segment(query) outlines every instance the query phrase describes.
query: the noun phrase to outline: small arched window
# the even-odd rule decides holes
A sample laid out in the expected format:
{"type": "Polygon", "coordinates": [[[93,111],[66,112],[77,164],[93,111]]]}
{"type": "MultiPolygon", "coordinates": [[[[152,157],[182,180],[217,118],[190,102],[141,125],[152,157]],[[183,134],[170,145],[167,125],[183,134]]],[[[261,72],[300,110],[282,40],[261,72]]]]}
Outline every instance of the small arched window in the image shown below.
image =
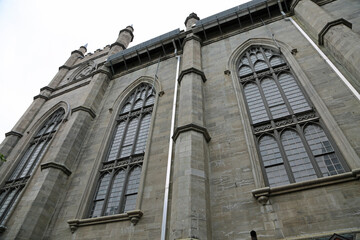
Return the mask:
{"type": "Polygon", "coordinates": [[[117,118],[117,123],[113,133],[112,138],[107,155],[103,162],[100,170],[100,174],[89,215],[90,218],[117,214],[129,211],[135,209],[136,200],[139,186],[143,159],[150,126],[152,111],[155,97],[155,93],[151,85],[143,83],[135,89],[123,103],[117,118]]]}
{"type": "Polygon", "coordinates": [[[60,108],[50,116],[45,122],[40,129],[32,139],[29,146],[22,157],[14,170],[9,178],[6,182],[4,186],[0,189],[0,225],[3,225],[7,219],[19,196],[31,175],[33,173],[45,152],[48,147],[50,141],[59,127],[64,117],[65,112],[63,108],[60,108]]]}
{"type": "Polygon", "coordinates": [[[325,132],[319,117],[311,103],[299,86],[290,67],[286,62],[281,53],[271,49],[259,46],[248,49],[240,58],[237,65],[239,79],[244,95],[254,135],[257,140],[259,153],[267,186],[278,186],[343,173],[349,170],[340,153],[336,151],[331,139],[325,132]]]}

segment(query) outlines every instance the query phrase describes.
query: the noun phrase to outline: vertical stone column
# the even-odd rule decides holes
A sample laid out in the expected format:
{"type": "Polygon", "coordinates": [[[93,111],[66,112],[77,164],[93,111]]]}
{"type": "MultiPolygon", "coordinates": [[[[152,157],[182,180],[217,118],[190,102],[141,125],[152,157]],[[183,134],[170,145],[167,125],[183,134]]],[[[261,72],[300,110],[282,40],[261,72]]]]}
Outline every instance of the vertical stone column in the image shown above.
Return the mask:
{"type": "Polygon", "coordinates": [[[133,33],[134,29],[132,26],[128,26],[124,29],[122,29],[119,33],[117,40],[112,44],[109,52],[109,56],[110,56],[123,50],[127,48],[130,42],[132,42],[134,37],[133,33]]]}
{"type": "MultiPolygon", "coordinates": [[[[42,88],[40,94],[34,97],[34,101],[16,124],[10,132],[6,133],[6,137],[4,141],[0,144],[0,152],[7,157],[9,156],[12,150],[16,145],[21,137],[24,135],[25,131],[28,127],[36,115],[48,98],[53,90],[60,82],[65,76],[69,70],[72,65],[76,62],[78,58],[83,57],[87,50],[85,46],[81,46],[79,49],[72,52],[71,55],[64,65],[60,67],[58,72],[48,86],[49,87],[42,88]]],[[[2,163],[0,161],[0,166],[2,163]]]]}
{"type": "Polygon", "coordinates": [[[333,16],[311,0],[302,0],[294,7],[295,15],[310,33],[314,38],[318,40],[318,44],[326,47],[336,60],[340,62],[353,76],[358,85],[356,89],[359,89],[360,81],[360,70],[359,66],[360,62],[360,50],[359,45],[360,39],[360,35],[356,33],[351,29],[352,25],[351,23],[342,18],[338,19],[333,16]]]}
{"type": "MultiPolygon", "coordinates": [[[[68,177],[74,170],[76,159],[83,145],[84,140],[94,121],[92,121],[100,111],[100,104],[103,98],[112,75],[107,67],[103,66],[93,72],[92,79],[85,92],[77,98],[78,106],[73,106],[71,116],[66,123],[61,125],[42,160],[41,168],[34,172],[37,176],[30,181],[26,187],[24,194],[11,219],[12,223],[11,227],[3,233],[5,238],[14,239],[40,239],[42,238],[57,207],[57,202],[61,195],[65,193],[65,187],[68,177]]],[[[130,42],[130,38],[121,38],[123,43],[127,46],[130,42]]],[[[76,60],[71,57],[66,64],[73,64],[76,60]]]]}
{"type": "MultiPolygon", "coordinates": [[[[177,127],[174,134],[175,146],[174,165],[172,177],[172,194],[171,211],[169,235],[170,239],[211,239],[208,174],[208,155],[207,142],[211,140],[204,123],[204,107],[203,86],[206,79],[201,67],[201,40],[190,32],[186,38],[183,50],[182,67],[182,71],[178,79],[180,86],[179,97],[178,118],[177,127]]],[[[199,19],[195,14],[191,14],[185,22],[188,31],[194,23],[199,19]]]]}

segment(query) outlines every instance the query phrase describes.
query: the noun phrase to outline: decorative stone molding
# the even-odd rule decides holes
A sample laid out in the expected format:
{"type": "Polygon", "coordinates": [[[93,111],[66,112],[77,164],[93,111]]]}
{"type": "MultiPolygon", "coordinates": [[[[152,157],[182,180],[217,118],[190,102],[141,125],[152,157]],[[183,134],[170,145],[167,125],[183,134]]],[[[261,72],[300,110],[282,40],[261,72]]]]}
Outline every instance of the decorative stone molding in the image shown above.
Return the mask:
{"type": "Polygon", "coordinates": [[[45,100],[46,102],[49,98],[41,94],[34,96],[33,100],[34,99],[35,100],[39,98],[41,98],[45,100]]]}
{"type": "Polygon", "coordinates": [[[41,164],[41,171],[48,168],[52,168],[57,169],[61,171],[68,176],[70,176],[72,172],[64,165],[54,162],[46,162],[48,163],[41,164]]]}
{"type": "Polygon", "coordinates": [[[70,77],[66,79],[70,82],[81,80],[86,78],[90,76],[92,76],[92,74],[97,68],[97,66],[95,62],[91,60],[85,63],[78,67],[70,76],[70,77]]]}
{"type": "Polygon", "coordinates": [[[358,180],[360,179],[360,169],[354,169],[353,171],[341,174],[325,177],[315,179],[298,183],[294,183],[282,186],[276,187],[266,187],[258,189],[252,190],[252,194],[258,201],[260,203],[264,205],[267,201],[269,197],[289,193],[309,189],[319,187],[323,187],[325,186],[349,181],[358,180]]]}
{"type": "Polygon", "coordinates": [[[172,137],[175,142],[176,140],[181,133],[189,131],[195,131],[203,134],[204,137],[207,142],[208,142],[212,139],[211,138],[206,128],[199,126],[195,124],[190,124],[182,126],[176,128],[174,133],[173,137],[172,137]]]}
{"type": "Polygon", "coordinates": [[[192,35],[187,37],[183,40],[182,46],[182,50],[184,47],[186,42],[193,40],[200,42],[201,45],[202,43],[202,39],[196,35],[192,35]]]}
{"type": "Polygon", "coordinates": [[[324,37],[325,35],[330,29],[331,28],[337,25],[341,25],[342,24],[352,29],[352,24],[346,20],[342,18],[335,20],[327,23],[321,31],[319,32],[318,37],[318,41],[319,45],[323,45],[324,43],[324,37]]]}
{"type": "Polygon", "coordinates": [[[75,50],[71,52],[71,55],[75,54],[79,54],[80,56],[84,57],[84,55],[81,51],[77,50],[75,50]]]}
{"type": "Polygon", "coordinates": [[[193,19],[200,20],[200,18],[198,17],[196,13],[193,12],[190,14],[189,15],[186,19],[184,23],[186,27],[188,20],[193,19]]]}
{"type": "MultiPolygon", "coordinates": [[[[63,91],[50,96],[49,99],[51,99],[59,96],[66,93],[74,90],[81,87],[88,85],[90,83],[90,79],[89,81],[84,82],[80,84],[78,84],[73,87],[67,89],[63,91]]],[[[56,89],[56,91],[65,88],[70,85],[77,83],[78,82],[72,82],[61,86],[56,89]]]]}
{"type": "Polygon", "coordinates": [[[179,77],[178,79],[178,83],[180,84],[182,80],[183,77],[187,74],[194,73],[202,77],[203,82],[206,82],[206,78],[204,72],[198,69],[191,67],[193,68],[186,69],[181,72],[179,77]]]}
{"type": "Polygon", "coordinates": [[[118,214],[114,215],[98,217],[97,218],[77,219],[72,219],[67,221],[68,224],[72,233],[74,233],[79,227],[92,225],[99,224],[114,222],[121,221],[126,221],[130,220],[134,226],[135,225],[136,225],[144,213],[140,210],[133,210],[125,213],[118,214]]]}
{"type": "Polygon", "coordinates": [[[20,138],[24,135],[20,133],[15,131],[11,131],[6,133],[5,134],[6,137],[11,136],[15,136],[20,138]]]}
{"type": "Polygon", "coordinates": [[[113,48],[114,46],[118,46],[122,47],[123,50],[127,48],[122,44],[118,42],[114,42],[114,43],[110,45],[110,48],[113,48]]]}
{"type": "Polygon", "coordinates": [[[90,108],[82,106],[77,106],[79,107],[76,107],[72,109],[72,113],[76,112],[77,111],[82,111],[86,112],[93,118],[97,117],[96,116],[95,111],[90,108]]]}
{"type": "Polygon", "coordinates": [[[100,73],[107,75],[107,76],[110,80],[112,77],[112,73],[106,69],[102,68],[100,68],[96,70],[92,73],[93,76],[100,73]]]}
{"type": "Polygon", "coordinates": [[[62,69],[70,70],[71,68],[71,67],[64,65],[63,65],[59,67],[59,71],[62,69]]]}
{"type": "Polygon", "coordinates": [[[42,91],[46,90],[50,92],[54,92],[56,90],[48,86],[46,86],[40,89],[40,91],[42,91]]]}

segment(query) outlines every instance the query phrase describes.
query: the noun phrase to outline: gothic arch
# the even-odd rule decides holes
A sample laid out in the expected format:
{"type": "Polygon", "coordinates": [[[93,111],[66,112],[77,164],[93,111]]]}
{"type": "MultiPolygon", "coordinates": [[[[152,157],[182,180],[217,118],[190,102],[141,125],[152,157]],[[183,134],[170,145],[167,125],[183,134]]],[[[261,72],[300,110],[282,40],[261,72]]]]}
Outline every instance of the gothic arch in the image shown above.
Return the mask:
{"type": "MultiPolygon", "coordinates": [[[[240,57],[245,52],[252,47],[261,46],[272,50],[280,54],[275,54],[269,60],[281,54],[291,68],[298,80],[298,85],[306,94],[310,100],[310,104],[314,104],[320,115],[324,124],[333,130],[335,130],[332,136],[337,146],[346,146],[347,149],[342,149],[341,153],[347,161],[351,169],[358,167],[357,156],[353,149],[349,153],[348,149],[350,145],[328,110],[325,105],[312,86],[310,82],[292,54],[291,53],[292,47],[289,45],[280,41],[275,42],[271,39],[259,38],[254,39],[249,39],[236,48],[229,58],[227,66],[230,71],[233,84],[238,103],[242,122],[244,123],[245,136],[247,141],[256,187],[259,188],[264,187],[266,182],[262,174],[262,170],[259,161],[260,153],[257,149],[255,142],[257,141],[252,133],[251,124],[249,116],[248,107],[244,102],[245,97],[243,92],[241,89],[238,76],[240,57]]],[[[283,71],[279,73],[285,73],[283,71]]]]}

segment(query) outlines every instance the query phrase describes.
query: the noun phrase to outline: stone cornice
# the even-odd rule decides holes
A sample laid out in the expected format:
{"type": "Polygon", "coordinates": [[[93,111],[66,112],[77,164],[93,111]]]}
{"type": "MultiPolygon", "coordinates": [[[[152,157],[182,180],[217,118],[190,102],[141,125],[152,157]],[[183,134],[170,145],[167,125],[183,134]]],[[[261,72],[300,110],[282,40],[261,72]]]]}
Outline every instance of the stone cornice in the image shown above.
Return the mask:
{"type": "Polygon", "coordinates": [[[352,24],[346,20],[342,18],[332,21],[327,23],[321,31],[319,32],[318,37],[318,41],[319,45],[323,45],[324,43],[324,37],[325,35],[330,29],[331,28],[337,25],[341,25],[342,24],[350,28],[350,29],[352,28],[352,24]]]}
{"type": "Polygon", "coordinates": [[[189,124],[182,126],[176,128],[173,136],[172,137],[175,142],[176,140],[181,133],[189,131],[195,131],[203,134],[204,137],[207,142],[208,142],[212,139],[211,138],[206,128],[195,124],[190,123],[192,124],[189,124]]]}
{"type": "Polygon", "coordinates": [[[46,102],[49,98],[41,94],[34,96],[33,100],[34,99],[35,100],[39,98],[41,98],[45,100],[46,102]]]}
{"type": "Polygon", "coordinates": [[[126,28],[124,29],[123,29],[119,32],[119,36],[122,32],[127,32],[131,35],[131,39],[130,42],[132,42],[134,37],[133,32],[130,30],[126,28]]]}
{"type": "Polygon", "coordinates": [[[6,137],[11,136],[15,136],[20,138],[24,135],[20,133],[15,131],[11,131],[6,133],[5,134],[6,137]]]}
{"type": "MultiPolygon", "coordinates": [[[[88,85],[91,81],[89,81],[91,80],[87,81],[83,83],[76,85],[75,86],[58,93],[55,94],[49,97],[49,99],[50,99],[54,98],[71,91],[78,88],[88,85]]],[[[68,84],[66,84],[57,88],[57,89],[54,90],[57,91],[69,86],[70,85],[72,85],[76,83],[81,80],[77,80],[79,81],[72,82],[68,84]]]]}
{"type": "Polygon", "coordinates": [[[129,220],[134,224],[132,225],[136,225],[144,213],[140,210],[133,210],[125,213],[118,214],[93,218],[81,219],[72,219],[67,221],[72,233],[74,233],[77,229],[79,227],[92,225],[99,224],[114,222],[121,221],[125,221],[129,220]]]}
{"type": "Polygon", "coordinates": [[[71,67],[64,65],[63,65],[59,67],[59,71],[62,69],[70,70],[71,68],[71,67]]]}
{"type": "Polygon", "coordinates": [[[297,5],[298,4],[300,0],[294,0],[291,5],[290,8],[291,15],[292,14],[294,14],[294,10],[297,5]]]}
{"type": "Polygon", "coordinates": [[[201,44],[202,44],[202,40],[199,36],[192,34],[194,35],[189,36],[185,38],[182,44],[182,48],[184,48],[186,42],[193,40],[197,41],[201,44]]]}
{"type": "Polygon", "coordinates": [[[206,78],[204,72],[198,69],[194,68],[189,68],[187,69],[186,69],[182,71],[181,72],[178,79],[178,82],[180,85],[183,78],[186,74],[194,73],[202,77],[203,82],[206,82],[206,78]]]}
{"type": "Polygon", "coordinates": [[[54,162],[46,162],[48,163],[41,164],[41,171],[48,168],[52,168],[57,169],[61,171],[68,176],[70,176],[72,172],[65,166],[61,164],[54,162]]]}
{"type": "Polygon", "coordinates": [[[93,118],[97,117],[96,116],[95,111],[90,108],[82,106],[77,106],[79,107],[76,107],[72,109],[72,113],[73,113],[77,111],[83,111],[87,113],[93,118]]]}

